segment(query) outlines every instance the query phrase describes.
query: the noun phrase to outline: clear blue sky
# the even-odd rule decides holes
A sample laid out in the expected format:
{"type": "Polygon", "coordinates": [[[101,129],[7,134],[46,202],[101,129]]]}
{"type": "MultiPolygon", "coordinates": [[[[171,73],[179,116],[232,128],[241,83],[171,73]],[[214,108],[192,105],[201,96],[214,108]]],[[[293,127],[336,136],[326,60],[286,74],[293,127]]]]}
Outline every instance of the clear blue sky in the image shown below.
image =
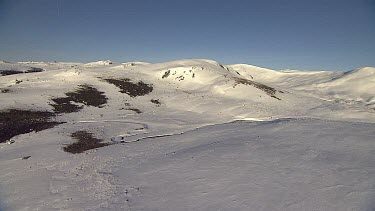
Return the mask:
{"type": "Polygon", "coordinates": [[[300,69],[315,70],[319,69],[348,70],[363,66],[375,66],[375,0],[212,0],[43,0],[0,0],[0,59],[14,61],[30,60],[45,61],[77,61],[84,62],[109,59],[120,62],[137,60],[141,61],[158,62],[192,58],[203,58],[212,59],[225,64],[236,63],[246,63],[276,69],[300,69]]]}

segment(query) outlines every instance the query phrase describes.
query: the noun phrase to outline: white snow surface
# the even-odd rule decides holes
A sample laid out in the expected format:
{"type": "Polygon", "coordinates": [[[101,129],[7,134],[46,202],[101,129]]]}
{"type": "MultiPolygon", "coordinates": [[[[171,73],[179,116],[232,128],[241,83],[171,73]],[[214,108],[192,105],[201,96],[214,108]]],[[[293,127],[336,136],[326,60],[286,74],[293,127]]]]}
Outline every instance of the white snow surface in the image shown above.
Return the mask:
{"type": "Polygon", "coordinates": [[[0,76],[0,89],[9,91],[0,93],[0,110],[15,109],[26,109],[52,111],[51,98],[60,97],[82,84],[89,84],[101,91],[108,97],[108,103],[101,108],[86,106],[80,112],[58,115],[55,120],[67,122],[50,129],[15,136],[13,144],[0,143],[0,210],[217,210],[375,210],[375,68],[367,67],[347,72],[331,71],[289,71],[272,70],[244,64],[222,65],[215,61],[200,59],[191,59],[154,64],[142,62],[117,63],[108,60],[89,63],[39,62],[0,63],[0,70],[10,69],[43,68],[43,72],[0,76]],[[87,130],[111,145],[77,154],[69,154],[61,148],[74,142],[70,134],[80,130],[87,130]],[[142,81],[153,85],[153,91],[147,95],[135,97],[120,92],[119,88],[106,82],[102,78],[127,78],[134,82],[142,81]],[[126,108],[136,108],[143,112],[138,114],[126,108]],[[276,90],[273,94],[267,93],[264,87],[276,90]],[[152,99],[161,101],[160,105],[152,103],[152,99]],[[26,156],[32,156],[26,160],[21,159],[26,156]]]}

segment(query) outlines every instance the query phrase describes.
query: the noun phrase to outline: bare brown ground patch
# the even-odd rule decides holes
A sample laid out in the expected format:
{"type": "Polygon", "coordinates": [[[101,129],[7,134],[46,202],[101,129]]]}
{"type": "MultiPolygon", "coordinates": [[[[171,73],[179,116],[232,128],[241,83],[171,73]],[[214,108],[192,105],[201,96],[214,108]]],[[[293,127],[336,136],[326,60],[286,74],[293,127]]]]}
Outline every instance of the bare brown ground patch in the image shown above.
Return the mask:
{"type": "Polygon", "coordinates": [[[0,112],[0,143],[4,142],[10,139],[15,136],[32,132],[38,132],[47,129],[52,128],[65,122],[57,122],[52,120],[55,116],[54,112],[42,111],[23,110],[13,109],[9,110],[3,111],[0,112]]]}
{"type": "Polygon", "coordinates": [[[235,87],[239,84],[250,85],[263,91],[268,95],[276,99],[281,100],[280,98],[279,98],[275,95],[277,91],[275,88],[259,83],[254,81],[241,78],[234,77],[235,82],[234,87],[235,87]]]}
{"type": "Polygon", "coordinates": [[[24,71],[18,70],[0,70],[0,75],[3,76],[18,74],[27,73],[41,72],[44,71],[42,68],[38,68],[32,67],[31,69],[25,70],[24,71]]]}
{"type": "Polygon", "coordinates": [[[64,147],[63,148],[64,151],[69,153],[76,154],[84,152],[88,150],[94,149],[106,146],[111,145],[111,143],[100,143],[104,140],[93,137],[93,134],[83,130],[81,131],[77,131],[71,134],[71,137],[77,141],[64,147]]]}
{"type": "Polygon", "coordinates": [[[130,79],[126,78],[119,79],[107,78],[99,78],[118,87],[119,89],[120,87],[120,92],[123,93],[128,94],[129,96],[134,98],[135,97],[147,95],[153,91],[153,87],[152,84],[148,84],[143,82],[143,81],[136,82],[132,82],[130,79]]]}
{"type": "Polygon", "coordinates": [[[103,105],[107,103],[107,99],[109,99],[103,94],[105,93],[98,90],[90,85],[86,84],[82,84],[84,85],[79,85],[77,89],[74,91],[65,93],[66,97],[52,98],[51,100],[55,103],[51,104],[50,105],[55,109],[53,110],[57,113],[68,113],[77,112],[83,108],[83,106],[80,106],[72,103],[72,102],[79,103],[83,104],[87,106],[92,106],[101,108],[103,105]]]}

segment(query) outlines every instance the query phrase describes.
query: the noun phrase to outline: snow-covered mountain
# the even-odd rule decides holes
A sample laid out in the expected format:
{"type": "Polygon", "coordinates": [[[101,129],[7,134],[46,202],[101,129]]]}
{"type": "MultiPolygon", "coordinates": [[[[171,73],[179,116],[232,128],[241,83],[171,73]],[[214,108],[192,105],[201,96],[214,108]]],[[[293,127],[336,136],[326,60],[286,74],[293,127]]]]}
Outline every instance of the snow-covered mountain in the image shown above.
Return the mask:
{"type": "Polygon", "coordinates": [[[313,92],[327,99],[350,101],[367,105],[369,107],[375,108],[374,96],[375,96],[375,67],[365,67],[346,72],[330,71],[276,71],[249,65],[243,65],[230,65],[231,68],[243,74],[248,77],[252,77],[256,80],[266,83],[273,84],[290,89],[313,92]]]}
{"type": "Polygon", "coordinates": [[[365,210],[374,208],[373,201],[375,170],[374,163],[375,136],[375,68],[367,67],[347,72],[323,71],[272,70],[244,64],[224,65],[212,60],[190,59],[155,64],[140,62],[117,63],[108,60],[88,63],[36,62],[0,63],[0,142],[13,139],[0,145],[0,210],[56,209],[63,210],[239,210],[365,210]]]}

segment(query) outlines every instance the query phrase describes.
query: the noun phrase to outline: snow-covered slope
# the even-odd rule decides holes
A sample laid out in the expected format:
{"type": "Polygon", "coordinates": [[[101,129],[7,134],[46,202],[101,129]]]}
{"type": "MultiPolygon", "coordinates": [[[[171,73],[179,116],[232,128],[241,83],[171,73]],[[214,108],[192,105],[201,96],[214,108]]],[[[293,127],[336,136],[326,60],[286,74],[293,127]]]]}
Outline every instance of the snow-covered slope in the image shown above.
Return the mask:
{"type": "Polygon", "coordinates": [[[278,71],[247,65],[240,64],[238,65],[229,65],[229,67],[237,71],[246,77],[276,86],[286,88],[286,89],[297,90],[310,94],[314,93],[315,96],[329,100],[344,101],[347,103],[357,103],[362,104],[371,108],[375,108],[375,67],[366,67],[346,72],[330,71],[300,71],[294,70],[278,71]]]}
{"type": "Polygon", "coordinates": [[[335,78],[328,82],[317,85],[317,88],[322,89],[330,95],[340,98],[342,96],[346,97],[346,98],[358,101],[363,101],[370,105],[372,105],[375,109],[375,68],[371,67],[366,67],[344,73],[341,77],[335,78]]]}
{"type": "MultiPolygon", "coordinates": [[[[44,130],[32,129],[13,137],[14,144],[0,143],[0,210],[219,210],[343,210],[371,210],[373,206],[375,168],[371,165],[374,161],[375,140],[374,79],[374,68],[362,68],[348,73],[328,71],[279,71],[242,64],[223,65],[215,61],[202,59],[191,59],[152,64],[143,62],[116,63],[108,60],[88,63],[36,62],[0,63],[0,70],[20,70],[16,73],[0,76],[0,134],[8,135],[3,131],[22,128],[18,124],[12,128],[7,124],[14,118],[4,115],[10,109],[47,111],[59,124],[44,130]],[[102,143],[101,147],[76,154],[70,154],[63,149],[76,141],[74,134],[84,131],[87,139],[102,143]],[[80,96],[79,91],[87,87],[86,96],[80,96]],[[26,72],[37,69],[43,72],[26,72]],[[87,138],[90,133],[94,138],[87,138]]],[[[27,122],[28,118],[15,114],[20,120],[27,122]]]]}
{"type": "Polygon", "coordinates": [[[246,77],[252,77],[256,80],[263,82],[276,83],[280,85],[284,85],[288,87],[292,87],[300,85],[314,84],[318,83],[322,83],[332,79],[333,78],[342,75],[342,72],[324,71],[309,71],[287,70],[272,70],[245,64],[237,64],[234,65],[227,66],[237,71],[242,75],[246,77]]]}

